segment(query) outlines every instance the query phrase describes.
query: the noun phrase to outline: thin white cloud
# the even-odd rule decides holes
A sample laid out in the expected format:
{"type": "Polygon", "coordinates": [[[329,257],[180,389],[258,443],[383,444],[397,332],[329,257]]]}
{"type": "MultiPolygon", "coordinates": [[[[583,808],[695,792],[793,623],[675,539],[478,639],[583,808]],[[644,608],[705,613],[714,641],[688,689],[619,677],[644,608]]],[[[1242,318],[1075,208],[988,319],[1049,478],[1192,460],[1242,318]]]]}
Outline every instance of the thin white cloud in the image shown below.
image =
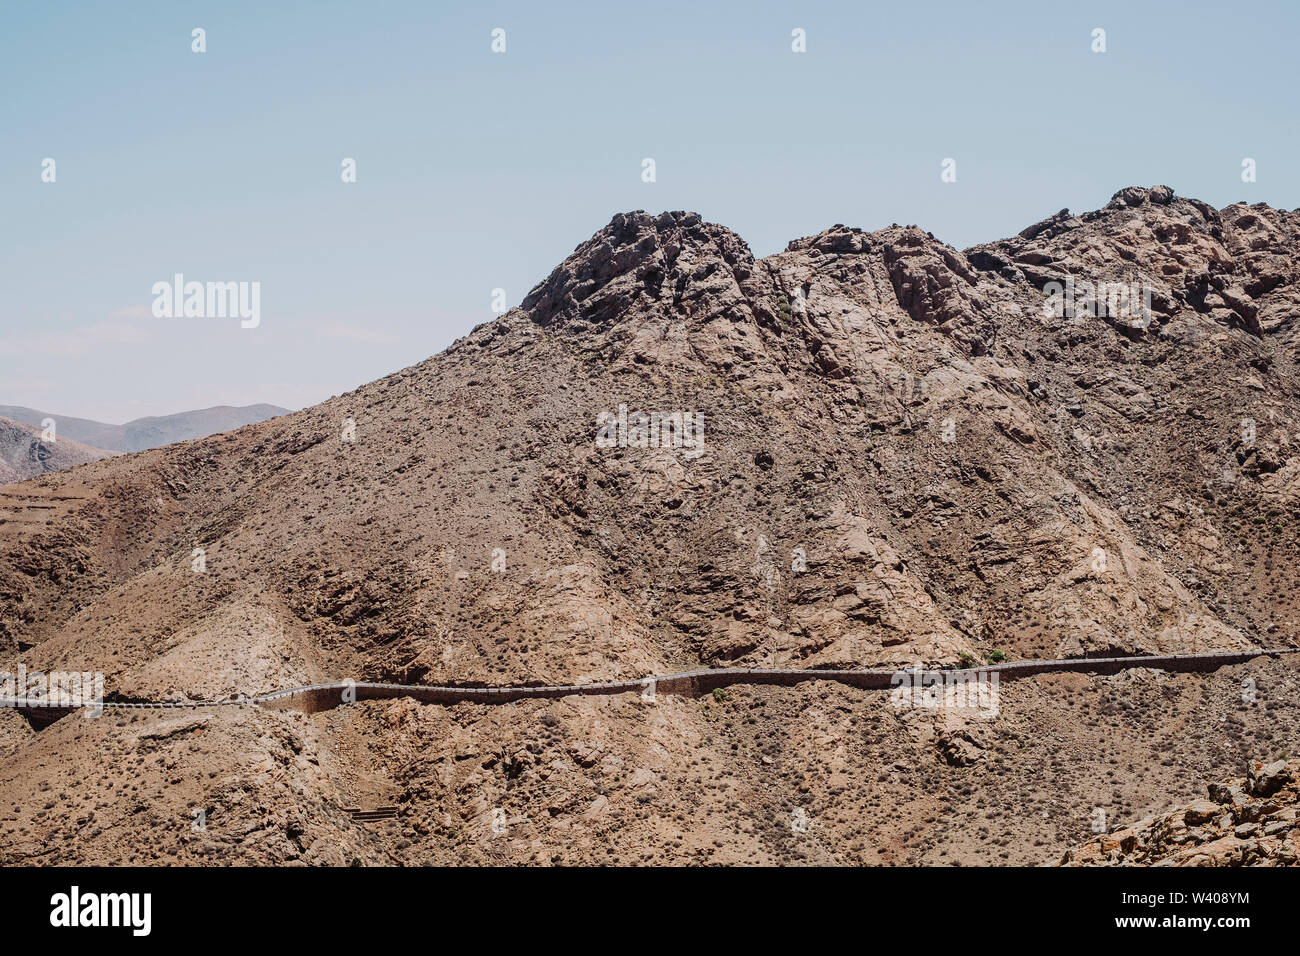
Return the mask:
{"type": "Polygon", "coordinates": [[[149,338],[145,330],[131,323],[97,323],[64,330],[36,331],[26,330],[0,336],[0,356],[27,357],[41,356],[67,358],[85,356],[106,345],[137,344],[147,342],[149,338]]]}

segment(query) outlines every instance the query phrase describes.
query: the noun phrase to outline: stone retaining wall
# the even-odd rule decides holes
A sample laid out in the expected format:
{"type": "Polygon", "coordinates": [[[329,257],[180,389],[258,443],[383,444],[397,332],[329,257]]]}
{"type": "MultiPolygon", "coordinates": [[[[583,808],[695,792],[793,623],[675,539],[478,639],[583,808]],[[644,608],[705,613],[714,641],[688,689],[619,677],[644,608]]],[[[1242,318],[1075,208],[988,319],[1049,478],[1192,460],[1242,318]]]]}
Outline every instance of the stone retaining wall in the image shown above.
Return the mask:
{"type": "MultiPolygon", "coordinates": [[[[255,705],[270,709],[293,709],[313,713],[357,701],[408,697],[424,703],[449,705],[463,702],[494,704],[526,699],[577,696],[604,696],[626,693],[696,696],[736,684],[791,686],[810,680],[829,680],[863,689],[888,689],[899,684],[907,669],[851,670],[728,668],[698,670],[651,678],[577,685],[539,686],[437,686],[341,682],[293,688],[249,698],[216,701],[152,702],[103,702],[103,710],[166,710],[255,705]]],[[[995,674],[1000,682],[1047,673],[1070,672],[1113,674],[1129,668],[1143,667],[1179,672],[1208,671],[1263,656],[1277,657],[1300,652],[1296,647],[1258,650],[1223,650],[1192,654],[1021,661],[946,671],[912,670],[917,683],[956,674],[976,680],[995,674]]],[[[43,726],[77,709],[0,699],[0,706],[23,706],[32,722],[43,726]]]]}

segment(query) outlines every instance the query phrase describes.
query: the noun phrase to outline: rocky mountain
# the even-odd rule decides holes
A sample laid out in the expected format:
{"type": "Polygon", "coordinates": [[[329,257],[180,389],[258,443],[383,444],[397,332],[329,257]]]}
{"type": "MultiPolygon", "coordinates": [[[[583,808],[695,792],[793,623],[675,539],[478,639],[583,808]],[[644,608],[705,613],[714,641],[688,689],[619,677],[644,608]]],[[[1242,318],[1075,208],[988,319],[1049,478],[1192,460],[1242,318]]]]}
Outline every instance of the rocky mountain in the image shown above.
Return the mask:
{"type": "Polygon", "coordinates": [[[0,484],[22,481],[40,475],[69,468],[106,457],[113,453],[65,438],[47,437],[43,428],[0,417],[0,484]]]}
{"type": "Polygon", "coordinates": [[[287,414],[288,410],[268,403],[246,406],[218,406],[168,415],[139,418],[120,425],[105,424],[97,421],[57,415],[20,406],[0,406],[0,416],[40,428],[46,419],[53,419],[57,424],[57,434],[94,447],[117,452],[134,452],[182,441],[206,437],[287,414]]]}
{"type": "MultiPolygon", "coordinates": [[[[111,693],[130,700],[213,699],[344,678],[412,683],[581,683],[716,666],[847,668],[1296,645],[1300,501],[1300,213],[1237,204],[1218,210],[1158,187],[1124,189],[1100,211],[1052,216],[1010,239],[959,252],[914,225],[867,232],[838,225],[758,260],[737,235],[692,213],[618,214],[510,311],[429,360],[315,407],[207,439],[104,462],[0,490],[0,638],[29,669],[102,670],[111,693]]],[[[821,683],[685,697],[534,700],[496,706],[370,702],[314,715],[249,708],[59,721],[39,732],[1,711],[3,861],[190,862],[1049,862],[1085,839],[1098,805],[1118,823],[1193,798],[1202,780],[1295,737],[1300,724],[1295,656],[1188,674],[1053,675],[1003,687],[996,718],[893,707],[889,695],[821,683]],[[397,819],[377,827],[356,823],[345,810],[378,802],[400,807],[397,819]]]]}

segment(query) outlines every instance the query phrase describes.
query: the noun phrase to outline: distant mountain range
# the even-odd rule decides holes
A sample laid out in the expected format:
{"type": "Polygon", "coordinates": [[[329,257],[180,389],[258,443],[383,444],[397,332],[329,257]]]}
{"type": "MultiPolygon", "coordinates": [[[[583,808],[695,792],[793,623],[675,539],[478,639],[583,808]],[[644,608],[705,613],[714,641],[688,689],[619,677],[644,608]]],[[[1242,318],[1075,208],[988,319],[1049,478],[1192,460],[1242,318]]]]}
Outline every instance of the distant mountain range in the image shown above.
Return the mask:
{"type": "Polygon", "coordinates": [[[257,404],[243,407],[219,406],[162,416],[139,418],[121,425],[114,425],[16,406],[0,405],[0,416],[42,430],[45,419],[53,419],[56,424],[55,435],[60,442],[67,439],[110,452],[135,452],[232,430],[250,424],[261,422],[288,413],[287,409],[268,404],[257,404]]]}

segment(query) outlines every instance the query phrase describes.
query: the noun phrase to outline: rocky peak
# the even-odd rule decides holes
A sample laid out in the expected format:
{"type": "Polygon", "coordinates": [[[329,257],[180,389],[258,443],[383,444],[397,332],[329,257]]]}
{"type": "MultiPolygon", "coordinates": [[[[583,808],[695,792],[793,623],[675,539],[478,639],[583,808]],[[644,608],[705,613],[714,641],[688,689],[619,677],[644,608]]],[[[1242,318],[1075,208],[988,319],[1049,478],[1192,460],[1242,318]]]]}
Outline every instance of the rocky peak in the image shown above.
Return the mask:
{"type": "Polygon", "coordinates": [[[1103,208],[1074,216],[1066,209],[1025,229],[1015,237],[967,249],[966,257],[977,270],[1041,291],[1052,284],[1066,288],[1073,284],[1130,283],[1150,300],[1150,319],[1139,324],[1119,323],[1125,335],[1155,334],[1182,340],[1206,319],[1213,325],[1239,328],[1257,336],[1289,327],[1296,312],[1294,250],[1298,233],[1295,216],[1269,207],[1235,204],[1220,211],[1201,201],[1177,196],[1169,186],[1146,187],[1131,186],[1117,191],[1103,208]]]}
{"type": "Polygon", "coordinates": [[[1162,185],[1146,188],[1134,186],[1127,187],[1116,192],[1104,208],[1109,209],[1136,207],[1148,202],[1155,205],[1169,205],[1173,200],[1175,195],[1172,188],[1162,185]]]}
{"type": "Polygon", "coordinates": [[[875,246],[872,241],[874,234],[855,227],[837,224],[816,235],[794,240],[787,244],[785,252],[814,251],[821,253],[853,254],[871,251],[875,246]]]}
{"type": "Polygon", "coordinates": [[[523,300],[522,306],[539,325],[548,326],[577,322],[589,326],[605,326],[615,321],[623,309],[650,308],[663,300],[679,305],[692,297],[715,276],[724,275],[739,281],[749,277],[754,267],[754,257],[745,242],[728,228],[704,221],[698,213],[675,211],[653,216],[643,211],[616,214],[609,224],[581,245],[523,300]]]}

